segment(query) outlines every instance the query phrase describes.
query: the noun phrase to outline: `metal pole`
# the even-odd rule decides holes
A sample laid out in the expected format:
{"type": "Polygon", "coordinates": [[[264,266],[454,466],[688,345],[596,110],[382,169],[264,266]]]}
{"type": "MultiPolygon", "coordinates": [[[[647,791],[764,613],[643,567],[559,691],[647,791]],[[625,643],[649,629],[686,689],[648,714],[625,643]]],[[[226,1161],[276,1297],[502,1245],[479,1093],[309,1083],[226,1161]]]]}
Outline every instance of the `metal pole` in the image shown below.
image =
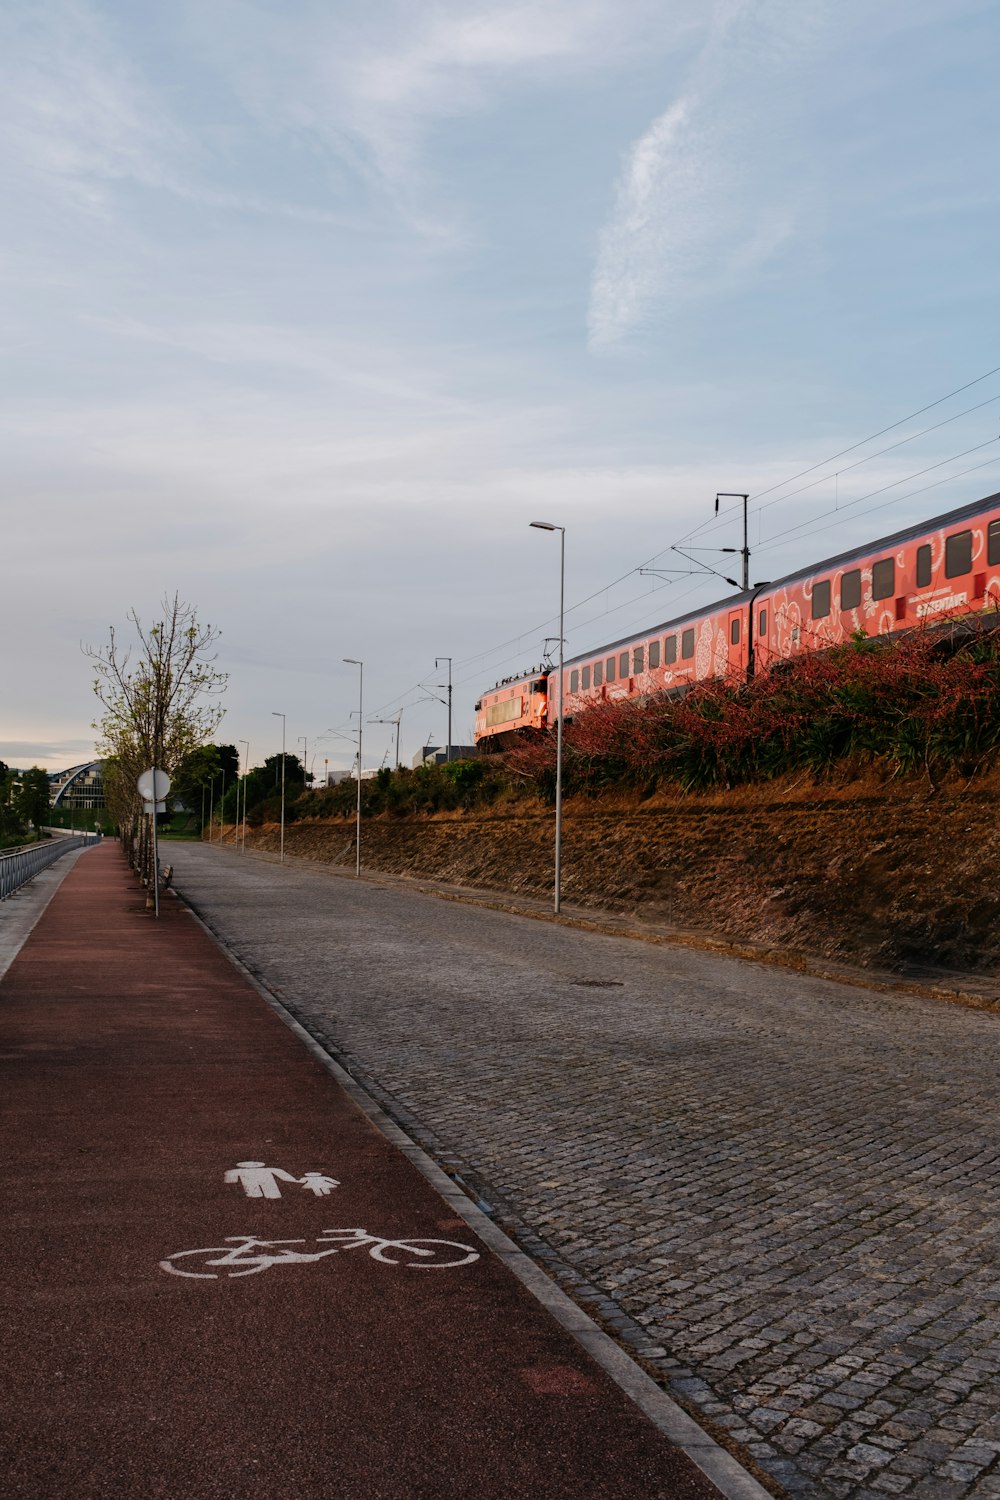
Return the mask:
{"type": "Polygon", "coordinates": [[[154,913],[155,919],[159,918],[159,874],[158,851],[157,815],[156,809],[158,804],[157,793],[157,781],[158,777],[157,764],[158,756],[156,747],[154,745],[153,789],[152,820],[153,865],[154,913]]]}
{"type": "Polygon", "coordinates": [[[285,804],[285,770],[286,718],[285,714],[274,711],[271,716],[282,717],[281,783],[280,841],[280,863],[284,858],[285,804]]]}
{"type": "Polygon", "coordinates": [[[561,855],[562,833],[562,800],[564,689],[564,613],[565,549],[565,528],[560,528],[560,601],[559,682],[559,718],[557,732],[556,815],[555,844],[555,870],[554,913],[559,914],[561,907],[561,855]]]}
{"type": "Polygon", "coordinates": [[[303,774],[304,778],[303,783],[304,790],[307,789],[308,781],[308,761],[307,740],[307,736],[298,736],[298,741],[301,741],[303,745],[303,774]]]}
{"type": "Polygon", "coordinates": [[[361,868],[361,791],[362,757],[363,703],[363,661],[356,659],[345,659],[345,663],[359,665],[359,710],[357,789],[356,841],[356,878],[360,878],[361,868]]]}
{"type": "Polygon", "coordinates": [[[215,777],[213,776],[210,782],[210,800],[209,833],[209,842],[213,842],[214,816],[214,783],[215,777]]]}
{"type": "Polygon", "coordinates": [[[447,698],[448,726],[447,733],[446,763],[450,763],[452,759],[452,658],[435,658],[435,668],[442,660],[447,661],[448,667],[447,698]]]}
{"type": "MultiPolygon", "coordinates": [[[[736,498],[742,500],[743,516],[743,546],[740,550],[742,563],[741,577],[742,581],[742,588],[745,593],[749,590],[749,567],[750,551],[748,541],[748,494],[737,492],[717,492],[715,502],[715,513],[719,514],[719,503],[722,498],[736,498]]],[[[724,548],[719,550],[727,552],[733,552],[738,549],[724,548]]]]}
{"type": "Polygon", "coordinates": [[[241,846],[241,852],[245,854],[246,816],[246,798],[247,792],[246,783],[249,767],[249,754],[250,742],[242,739],[239,743],[245,747],[243,781],[243,812],[241,846]]]}
{"type": "Polygon", "coordinates": [[[565,528],[549,523],[529,523],[532,528],[560,532],[560,584],[558,690],[557,699],[558,707],[555,810],[554,913],[559,915],[561,908],[561,855],[562,833],[563,712],[564,706],[564,632],[565,560],[565,528]]]}
{"type": "Polygon", "coordinates": [[[222,775],[222,783],[220,801],[220,844],[224,843],[224,808],[225,786],[225,772],[223,768],[222,775]]]}

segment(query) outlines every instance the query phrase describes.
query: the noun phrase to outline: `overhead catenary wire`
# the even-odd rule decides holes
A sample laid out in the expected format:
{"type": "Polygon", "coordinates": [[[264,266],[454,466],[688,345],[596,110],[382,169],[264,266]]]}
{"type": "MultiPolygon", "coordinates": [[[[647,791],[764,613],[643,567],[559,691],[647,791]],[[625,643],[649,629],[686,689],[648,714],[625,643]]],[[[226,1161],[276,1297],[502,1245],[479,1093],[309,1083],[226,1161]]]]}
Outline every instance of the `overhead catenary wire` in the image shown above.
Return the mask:
{"type": "MultiPolygon", "coordinates": [[[[1000,396],[991,397],[927,427],[858,460],[835,473],[825,473],[811,484],[791,493],[777,494],[789,485],[820,470],[829,470],[831,464],[853,453],[1000,373],[1000,364],[931,402],[827,457],[752,495],[750,501],[759,501],[770,495],[776,497],[765,505],[754,505],[758,518],[763,510],[808,491],[834,477],[838,486],[838,506],[771,536],[758,545],[756,552],[770,550],[789,537],[831,529],[819,524],[832,514],[840,520],[866,500],[874,498],[895,487],[986,447],[997,438],[973,447],[846,503],[839,503],[839,476],[870,462],[998,401],[1000,396]]],[[[524,654],[524,642],[541,637],[556,618],[551,616],[541,622],[481,651],[455,661],[456,674],[463,668],[476,666],[477,675],[491,660],[495,671],[514,660],[514,653],[524,654]]],[[[601,596],[606,595],[640,571],[653,565],[668,552],[695,537],[722,525],[736,507],[730,507],[690,530],[674,542],[661,548],[645,560],[566,608],[567,619],[601,596]]],[[[596,620],[619,613],[653,594],[678,586],[676,579],[588,618],[574,622],[574,629],[582,629],[596,620]]],[[[855,514],[866,514],[933,488],[937,485],[990,466],[995,460],[991,459],[921,488],[855,514]]],[[[381,713],[400,706],[407,706],[411,694],[422,690],[423,685],[418,682],[386,702],[376,712],[381,713]]],[[[466,685],[476,674],[456,675],[456,685],[466,685]]],[[[695,590],[687,589],[680,597],[685,598],[695,590]]]]}
{"type": "MultiPolygon", "coordinates": [[[[807,531],[819,521],[831,515],[835,515],[842,519],[853,507],[890,490],[976,452],[1000,442],[1000,436],[997,436],[908,475],[882,486],[836,508],[774,534],[757,548],[757,552],[771,550],[781,541],[802,531],[807,531]]],[[[865,514],[885,507],[869,507],[865,514]]],[[[973,467],[988,467],[993,460],[989,460],[984,464],[973,467]]],[[[904,497],[900,496],[890,503],[896,503],[904,497]]],[[[945,476],[944,483],[948,478],[957,476],[945,476]]]]}
{"type": "MultiPolygon", "coordinates": [[[[887,508],[897,503],[901,500],[911,498],[917,495],[925,493],[951,480],[963,477],[969,474],[994,465],[1000,460],[1000,455],[963,470],[956,474],[944,476],[930,484],[908,492],[904,495],[896,497],[880,506],[872,507],[864,514],[887,508]]],[[[825,514],[838,516],[838,521],[832,521],[825,527],[817,527],[818,532],[831,529],[843,517],[844,511],[838,512],[829,512],[825,514]]],[[[769,549],[766,544],[757,551],[765,551],[769,549]]],[[[931,472],[927,470],[922,472],[931,472]]]]}

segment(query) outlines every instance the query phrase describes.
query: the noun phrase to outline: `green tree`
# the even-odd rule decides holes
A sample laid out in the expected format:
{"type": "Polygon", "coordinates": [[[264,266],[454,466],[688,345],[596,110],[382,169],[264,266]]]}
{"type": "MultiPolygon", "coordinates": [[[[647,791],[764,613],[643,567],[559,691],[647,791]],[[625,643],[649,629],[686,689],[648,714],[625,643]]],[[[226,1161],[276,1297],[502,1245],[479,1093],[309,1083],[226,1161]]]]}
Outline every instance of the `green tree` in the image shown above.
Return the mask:
{"type": "Polygon", "coordinates": [[[47,773],[35,765],[23,775],[18,785],[16,799],[18,813],[23,824],[33,826],[37,833],[48,820],[50,805],[50,785],[47,773]]]}
{"type": "Polygon", "coordinates": [[[173,803],[180,804],[193,811],[199,807],[202,794],[218,776],[220,770],[218,747],[213,744],[205,744],[192,749],[182,758],[173,775],[170,797],[173,803]]]}
{"type": "MultiPolygon", "coordinates": [[[[99,732],[106,800],[119,825],[138,832],[142,803],[135,783],[143,770],[156,765],[172,776],[188,754],[205,743],[225,713],[218,701],[228,677],[216,669],[214,647],[220,633],[216,627],[199,624],[195,608],[175,595],[162,600],[163,618],[145,627],[134,609],[129,617],[137,638],[131,647],[124,645],[111,625],[107,645],[83,648],[96,670],[94,689],[104,711],[94,726],[99,732]]],[[[148,873],[150,858],[144,840],[137,863],[148,873]]]]}
{"type": "Polygon", "coordinates": [[[204,744],[188,752],[174,772],[170,800],[182,804],[192,811],[200,809],[202,793],[214,785],[217,796],[221,795],[224,775],[226,789],[235,784],[240,772],[239,755],[235,745],[204,744]]]}
{"type": "MultiPolygon", "coordinates": [[[[280,753],[267,757],[262,767],[255,767],[246,777],[244,783],[247,810],[280,800],[281,767],[282,757],[280,753]]],[[[303,764],[296,754],[285,753],[285,784],[286,804],[296,800],[305,790],[305,772],[303,764]]],[[[227,777],[227,787],[224,816],[235,817],[235,785],[231,788],[227,777]]]]}
{"type": "Polygon", "coordinates": [[[0,762],[0,839],[5,841],[24,831],[16,799],[17,778],[5,763],[0,762]]]}

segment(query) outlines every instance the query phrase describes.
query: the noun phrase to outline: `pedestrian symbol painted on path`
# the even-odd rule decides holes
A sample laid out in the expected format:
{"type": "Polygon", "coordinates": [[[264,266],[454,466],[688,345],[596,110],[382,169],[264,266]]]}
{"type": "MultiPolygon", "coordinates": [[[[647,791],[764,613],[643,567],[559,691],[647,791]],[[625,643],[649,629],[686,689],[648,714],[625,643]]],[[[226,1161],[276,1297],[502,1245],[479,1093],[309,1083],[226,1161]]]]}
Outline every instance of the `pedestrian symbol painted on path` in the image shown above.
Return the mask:
{"type": "Polygon", "coordinates": [[[224,1182],[228,1185],[240,1184],[248,1198],[278,1199],[282,1197],[279,1181],[295,1185],[313,1193],[317,1197],[327,1196],[340,1184],[337,1180],[317,1170],[309,1171],[300,1179],[280,1168],[267,1166],[264,1162],[254,1160],[240,1161],[235,1168],[227,1171],[224,1176],[224,1182]]]}
{"type": "Polygon", "coordinates": [[[301,1186],[309,1190],[317,1197],[326,1196],[335,1188],[339,1186],[339,1182],[318,1171],[305,1172],[301,1180],[301,1186]]]}
{"type": "Polygon", "coordinates": [[[250,1160],[237,1163],[237,1167],[226,1172],[224,1178],[226,1184],[240,1183],[247,1197],[275,1199],[282,1197],[277,1179],[290,1183],[299,1184],[299,1179],[279,1168],[269,1168],[263,1162],[250,1160]]]}

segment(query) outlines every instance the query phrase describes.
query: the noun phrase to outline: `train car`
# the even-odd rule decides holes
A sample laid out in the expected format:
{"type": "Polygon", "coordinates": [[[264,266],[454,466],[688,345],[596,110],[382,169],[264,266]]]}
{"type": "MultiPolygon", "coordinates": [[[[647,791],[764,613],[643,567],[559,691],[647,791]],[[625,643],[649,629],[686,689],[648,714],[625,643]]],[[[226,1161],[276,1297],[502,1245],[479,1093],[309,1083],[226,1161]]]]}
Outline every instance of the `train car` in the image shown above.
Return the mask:
{"type": "Polygon", "coordinates": [[[540,667],[523,676],[507,679],[482,695],[475,705],[474,742],[484,748],[502,748],[511,735],[527,731],[542,731],[548,727],[548,670],[540,667]]]}
{"type": "MultiPolygon", "coordinates": [[[[798,655],[844,643],[860,631],[870,636],[901,631],[943,619],[971,619],[1000,610],[1000,494],[995,494],[791,574],[574,657],[564,664],[564,719],[599,703],[682,691],[697,682],[724,676],[740,680],[798,655]]],[[[545,670],[500,683],[476,703],[476,742],[506,743],[506,736],[525,729],[542,730],[556,725],[558,712],[558,671],[545,670]]]]}
{"type": "MultiPolygon", "coordinates": [[[[726,677],[745,681],[750,665],[749,614],[753,593],[748,591],[575,657],[564,664],[564,713],[567,720],[595,704],[630,698],[643,698],[679,691],[707,678],[726,677]]],[[[556,723],[558,714],[558,672],[553,672],[549,680],[549,722],[556,723]]]]}
{"type": "Polygon", "coordinates": [[[766,671],[770,663],[846,642],[859,630],[868,635],[890,634],[943,618],[961,618],[997,610],[1000,600],[1000,493],[804,568],[760,590],[754,604],[754,647],[758,668],[766,671]]]}

